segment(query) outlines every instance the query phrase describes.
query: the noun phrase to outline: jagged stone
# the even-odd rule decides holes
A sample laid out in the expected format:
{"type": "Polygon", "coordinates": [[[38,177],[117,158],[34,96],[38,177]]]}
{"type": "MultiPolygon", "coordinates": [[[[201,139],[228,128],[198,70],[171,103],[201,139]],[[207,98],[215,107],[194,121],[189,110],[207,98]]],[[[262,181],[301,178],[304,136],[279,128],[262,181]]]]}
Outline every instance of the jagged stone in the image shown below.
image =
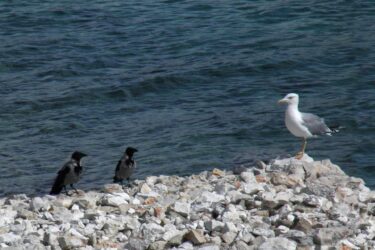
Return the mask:
{"type": "Polygon", "coordinates": [[[175,229],[166,229],[166,232],[163,234],[162,239],[166,241],[166,243],[167,241],[169,246],[177,246],[181,244],[184,236],[185,235],[185,231],[183,231],[175,229]]]}
{"type": "Polygon", "coordinates": [[[263,236],[267,238],[270,238],[275,236],[275,235],[274,231],[270,229],[260,228],[254,228],[252,231],[252,233],[256,236],[263,236]]]}
{"type": "Polygon", "coordinates": [[[313,240],[310,236],[305,234],[304,232],[297,230],[292,229],[294,230],[289,230],[284,236],[292,240],[297,242],[298,244],[303,245],[311,245],[313,244],[313,240]]]}
{"type": "Polygon", "coordinates": [[[143,183],[140,189],[140,192],[143,194],[147,194],[153,191],[152,190],[145,182],[144,185],[143,183]]]}
{"type": "Polygon", "coordinates": [[[161,238],[165,231],[165,229],[161,226],[155,223],[148,223],[142,225],[141,228],[143,236],[146,240],[148,240],[152,242],[161,238]]]}
{"type": "Polygon", "coordinates": [[[241,179],[246,183],[256,183],[256,181],[255,177],[253,173],[249,171],[245,171],[247,172],[242,172],[240,175],[241,179]]]}
{"type": "Polygon", "coordinates": [[[73,200],[72,198],[66,196],[60,195],[56,200],[52,201],[52,205],[55,207],[59,207],[70,208],[72,206],[73,200]]]}
{"type": "Polygon", "coordinates": [[[248,244],[254,243],[253,242],[255,239],[254,235],[246,228],[242,229],[238,234],[238,239],[243,241],[248,244]]]}
{"type": "Polygon", "coordinates": [[[190,241],[195,245],[204,244],[206,241],[205,237],[203,236],[203,232],[200,230],[190,230],[184,237],[184,239],[190,241]]]}
{"type": "Polygon", "coordinates": [[[128,204],[126,197],[118,195],[108,194],[102,198],[101,204],[105,206],[109,206],[118,207],[121,205],[126,204],[128,204]]]}
{"type": "Polygon", "coordinates": [[[57,237],[55,233],[46,232],[44,235],[43,239],[43,243],[46,245],[52,245],[50,246],[56,245],[58,244],[57,237]]]}
{"type": "Polygon", "coordinates": [[[162,250],[166,249],[167,242],[165,241],[156,241],[152,243],[148,246],[148,248],[146,249],[151,250],[162,250]]]}
{"type": "Polygon", "coordinates": [[[245,183],[241,186],[243,187],[243,191],[244,193],[252,195],[257,193],[261,191],[264,191],[264,189],[262,185],[256,182],[255,183],[251,182],[247,182],[249,183],[245,183]]]}
{"type": "MultiPolygon", "coordinates": [[[[127,244],[126,244],[124,249],[131,250],[145,250],[147,248],[147,244],[143,239],[135,238],[130,238],[127,244]]],[[[118,247],[115,247],[115,249],[117,248],[118,250],[118,247]]]]}
{"type": "Polygon", "coordinates": [[[348,249],[353,250],[357,250],[361,249],[361,248],[355,245],[348,240],[346,239],[344,239],[340,241],[338,245],[342,248],[339,249],[343,249],[345,250],[347,249],[350,250],[348,249]]]}
{"type": "Polygon", "coordinates": [[[345,174],[338,166],[334,164],[329,160],[324,160],[322,161],[316,161],[311,164],[310,167],[305,169],[306,170],[306,174],[308,177],[308,181],[312,181],[319,178],[323,176],[331,175],[340,176],[345,176],[345,174]]]}
{"type": "MultiPolygon", "coordinates": [[[[34,213],[26,209],[20,208],[21,209],[17,209],[17,218],[27,219],[28,220],[32,220],[37,218],[37,215],[34,213]]],[[[1,222],[0,223],[1,226],[1,222]]],[[[1,221],[1,218],[0,220],[1,221]]]]}
{"type": "Polygon", "coordinates": [[[349,235],[352,233],[352,229],[351,229],[347,227],[333,227],[329,228],[320,228],[315,231],[314,236],[314,243],[320,245],[331,245],[342,239],[344,239],[349,235]]]}
{"type": "Polygon", "coordinates": [[[0,234],[0,243],[11,244],[16,244],[18,242],[19,244],[22,240],[21,236],[16,234],[12,232],[8,232],[10,233],[0,234]]]}
{"type": "Polygon", "coordinates": [[[219,169],[216,168],[212,170],[212,174],[216,176],[225,176],[225,172],[219,169]]]}
{"type": "Polygon", "coordinates": [[[33,211],[47,211],[50,207],[50,205],[48,201],[43,199],[39,197],[36,197],[32,199],[30,203],[30,209],[33,211]]]}
{"type": "Polygon", "coordinates": [[[224,233],[228,232],[232,232],[237,233],[238,231],[238,230],[234,223],[232,222],[226,222],[223,228],[222,232],[224,233]]]}
{"type": "Polygon", "coordinates": [[[297,246],[297,243],[293,241],[289,240],[285,238],[279,237],[275,237],[277,238],[272,238],[266,239],[264,243],[263,243],[259,246],[259,250],[269,250],[273,249],[282,250],[296,250],[297,246]]]}
{"type": "Polygon", "coordinates": [[[275,230],[276,235],[285,234],[290,230],[289,228],[283,225],[279,225],[275,230]]]}
{"type": "Polygon", "coordinates": [[[194,247],[192,243],[188,241],[187,241],[183,243],[178,247],[178,250],[194,250],[194,247]]]}
{"type": "Polygon", "coordinates": [[[203,192],[199,198],[202,202],[214,203],[219,202],[225,200],[225,196],[211,192],[206,191],[204,192],[203,192]]]}
{"type": "Polygon", "coordinates": [[[223,234],[222,235],[221,237],[226,244],[230,244],[234,241],[237,236],[237,233],[233,232],[227,232],[223,234]]]}
{"type": "Polygon", "coordinates": [[[321,201],[318,197],[311,195],[307,197],[303,200],[303,204],[308,206],[315,207],[320,207],[322,205],[321,201]]]}
{"type": "Polygon", "coordinates": [[[278,205],[284,205],[290,202],[291,197],[292,199],[293,194],[292,192],[284,191],[277,193],[275,197],[275,199],[278,205]]]}
{"type": "Polygon", "coordinates": [[[306,233],[306,232],[310,232],[313,226],[313,223],[311,222],[312,221],[306,218],[302,217],[297,219],[299,220],[298,221],[295,227],[295,229],[302,231],[306,233]]]}
{"type": "Polygon", "coordinates": [[[262,197],[263,201],[262,202],[263,207],[270,209],[272,209],[279,205],[278,204],[277,200],[275,199],[275,195],[272,193],[264,192],[261,197],[262,197]]]}
{"type": "Polygon", "coordinates": [[[96,199],[92,197],[86,196],[87,197],[82,197],[72,202],[75,204],[79,206],[80,208],[85,209],[92,209],[96,207],[97,200],[96,199]]]}
{"type": "Polygon", "coordinates": [[[173,207],[173,210],[177,213],[185,217],[187,217],[189,214],[191,209],[189,208],[191,207],[190,203],[184,202],[179,202],[179,201],[175,203],[173,207]]]}
{"type": "Polygon", "coordinates": [[[195,249],[200,250],[220,250],[220,247],[216,245],[212,244],[208,244],[201,246],[195,249]]]}
{"type": "Polygon", "coordinates": [[[150,187],[151,185],[151,187],[155,185],[157,183],[158,179],[158,177],[154,176],[150,176],[146,177],[146,181],[145,179],[147,185],[150,187]]]}
{"type": "Polygon", "coordinates": [[[273,173],[271,176],[271,183],[275,185],[284,185],[289,188],[292,188],[298,185],[303,186],[304,184],[303,180],[300,176],[291,174],[291,175],[282,172],[280,173],[273,173]]]}
{"type": "Polygon", "coordinates": [[[205,229],[210,232],[215,231],[221,231],[224,227],[225,224],[223,222],[215,220],[209,220],[211,221],[207,221],[203,224],[205,225],[205,229]]]}
{"type": "Polygon", "coordinates": [[[58,239],[59,246],[63,249],[73,249],[77,248],[82,247],[86,244],[83,240],[73,236],[69,236],[68,235],[60,237],[58,239]]]}
{"type": "Polygon", "coordinates": [[[103,191],[106,193],[118,193],[123,192],[123,189],[121,185],[117,184],[106,184],[105,186],[104,184],[103,191]]]}
{"type": "Polygon", "coordinates": [[[248,245],[248,244],[241,240],[237,241],[236,241],[235,245],[235,249],[238,250],[250,250],[252,249],[251,246],[248,245]]]}

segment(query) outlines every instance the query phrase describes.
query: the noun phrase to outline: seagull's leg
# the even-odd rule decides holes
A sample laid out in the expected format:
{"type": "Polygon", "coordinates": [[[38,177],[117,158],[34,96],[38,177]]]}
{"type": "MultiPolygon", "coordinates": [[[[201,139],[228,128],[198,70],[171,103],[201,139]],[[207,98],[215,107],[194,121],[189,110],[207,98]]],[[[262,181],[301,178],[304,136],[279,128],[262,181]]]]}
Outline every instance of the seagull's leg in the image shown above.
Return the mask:
{"type": "Polygon", "coordinates": [[[302,151],[304,155],[305,151],[307,144],[307,140],[308,139],[304,138],[304,142],[302,151]]]}
{"type": "Polygon", "coordinates": [[[130,177],[127,178],[128,186],[129,187],[131,187],[132,186],[130,181],[130,177]]]}
{"type": "Polygon", "coordinates": [[[72,185],[74,184],[70,184],[70,187],[75,190],[76,193],[78,194],[79,193],[77,189],[72,185]]]}
{"type": "Polygon", "coordinates": [[[296,156],[294,157],[299,160],[303,157],[307,143],[307,139],[305,138],[303,138],[303,142],[302,147],[300,152],[298,152],[296,156]]]}

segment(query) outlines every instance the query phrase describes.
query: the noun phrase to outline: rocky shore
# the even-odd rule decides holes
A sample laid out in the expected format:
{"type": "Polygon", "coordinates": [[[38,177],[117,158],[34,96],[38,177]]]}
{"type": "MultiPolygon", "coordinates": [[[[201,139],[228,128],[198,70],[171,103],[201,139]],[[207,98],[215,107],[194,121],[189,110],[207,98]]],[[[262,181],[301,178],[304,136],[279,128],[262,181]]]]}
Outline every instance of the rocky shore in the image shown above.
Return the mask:
{"type": "Polygon", "coordinates": [[[151,176],[143,180],[138,180],[130,187],[125,187],[115,184],[108,184],[99,191],[80,192],[69,196],[65,195],[36,197],[32,198],[22,194],[0,199],[0,249],[182,249],[197,249],[201,250],[230,249],[242,250],[249,249],[305,250],[316,249],[375,249],[375,192],[366,187],[362,179],[347,176],[341,169],[327,160],[315,161],[306,154],[302,160],[296,160],[292,158],[271,160],[269,164],[259,161],[250,168],[238,167],[229,172],[217,169],[186,177],[170,176],[151,176]]]}

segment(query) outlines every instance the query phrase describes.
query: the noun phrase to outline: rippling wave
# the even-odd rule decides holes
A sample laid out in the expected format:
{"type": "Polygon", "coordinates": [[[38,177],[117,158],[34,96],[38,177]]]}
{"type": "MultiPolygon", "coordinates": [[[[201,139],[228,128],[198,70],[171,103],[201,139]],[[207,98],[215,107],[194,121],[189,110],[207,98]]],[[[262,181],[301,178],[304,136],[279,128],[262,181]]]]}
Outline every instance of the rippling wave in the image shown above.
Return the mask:
{"type": "Polygon", "coordinates": [[[329,124],[340,124],[346,128],[334,136],[310,140],[307,148],[310,155],[317,159],[329,158],[344,168],[350,174],[364,178],[369,186],[375,187],[374,167],[375,67],[375,7],[371,1],[350,1],[336,0],[328,2],[304,1],[207,1],[203,3],[188,1],[93,1],[89,4],[68,0],[58,2],[28,1],[21,0],[0,2],[0,99],[0,162],[2,170],[0,195],[22,192],[32,194],[47,192],[57,171],[73,150],[78,149],[89,154],[83,178],[78,186],[85,189],[94,188],[111,181],[112,172],[125,147],[129,145],[139,148],[137,178],[158,174],[175,174],[184,175],[216,167],[229,169],[238,164],[251,165],[254,160],[295,154],[300,145],[300,140],[290,135],[283,123],[283,108],[277,106],[276,101],[290,91],[300,93],[302,111],[313,112],[323,116],[329,124]]]}

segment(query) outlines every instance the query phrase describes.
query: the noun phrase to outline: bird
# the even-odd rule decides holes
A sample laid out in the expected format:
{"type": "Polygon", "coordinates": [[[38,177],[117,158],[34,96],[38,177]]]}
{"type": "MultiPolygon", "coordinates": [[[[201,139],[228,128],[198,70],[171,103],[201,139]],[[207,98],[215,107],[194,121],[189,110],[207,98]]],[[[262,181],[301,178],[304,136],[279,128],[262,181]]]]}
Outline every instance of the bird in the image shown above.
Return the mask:
{"type": "Polygon", "coordinates": [[[325,124],[324,119],[314,114],[308,113],[304,113],[300,112],[298,108],[299,100],[299,95],[295,93],[289,93],[283,98],[278,101],[279,104],[286,104],[287,106],[285,113],[285,124],[288,129],[294,136],[302,138],[303,140],[301,151],[296,154],[295,158],[300,160],[304,155],[307,143],[307,138],[316,137],[320,135],[329,135],[329,136],[333,133],[338,132],[338,128],[329,127],[325,124]]]}
{"type": "Polygon", "coordinates": [[[66,185],[70,185],[72,189],[74,189],[78,194],[78,190],[72,185],[79,181],[83,168],[81,164],[81,159],[87,155],[81,152],[77,151],[76,151],[72,153],[71,158],[69,161],[64,164],[62,168],[58,171],[57,176],[50,192],[51,195],[56,195],[60,193],[61,193],[62,189],[64,189],[66,193],[67,195],[68,193],[66,187],[66,185]]]}
{"type": "Polygon", "coordinates": [[[113,182],[115,183],[120,182],[122,186],[123,184],[123,180],[126,179],[129,184],[130,180],[130,177],[132,174],[136,166],[136,162],[133,158],[134,153],[139,151],[138,150],[132,147],[127,147],[123,155],[120,160],[119,160],[115,170],[115,175],[113,178],[113,182]]]}

